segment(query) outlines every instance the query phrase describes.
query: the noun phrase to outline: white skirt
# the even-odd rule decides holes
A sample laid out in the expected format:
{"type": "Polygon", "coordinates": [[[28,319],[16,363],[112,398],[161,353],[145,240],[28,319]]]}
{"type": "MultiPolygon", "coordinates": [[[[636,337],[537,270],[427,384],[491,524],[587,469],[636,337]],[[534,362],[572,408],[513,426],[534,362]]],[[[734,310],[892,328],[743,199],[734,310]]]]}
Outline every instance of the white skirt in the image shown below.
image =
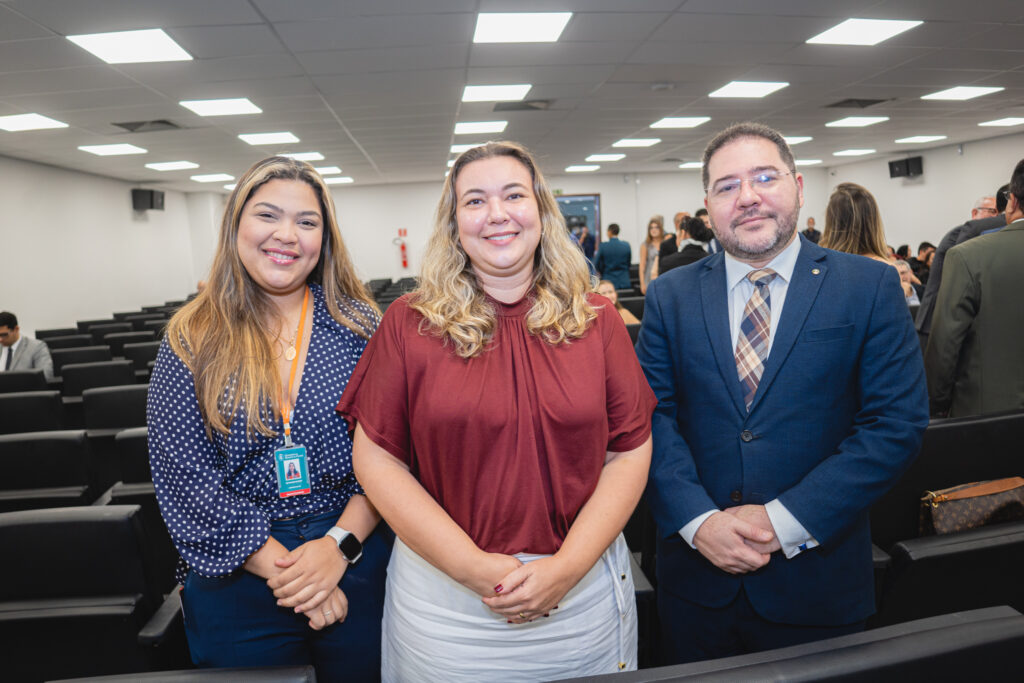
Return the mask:
{"type": "MultiPolygon", "coordinates": [[[[382,680],[386,683],[512,681],[535,682],[637,669],[637,621],[635,596],[627,546],[621,533],[581,581],[559,602],[559,610],[525,624],[509,624],[504,616],[492,612],[477,594],[458,583],[420,557],[401,541],[396,539],[388,570],[382,638],[382,680]]],[[[516,555],[524,564],[543,555],[516,555]]]]}

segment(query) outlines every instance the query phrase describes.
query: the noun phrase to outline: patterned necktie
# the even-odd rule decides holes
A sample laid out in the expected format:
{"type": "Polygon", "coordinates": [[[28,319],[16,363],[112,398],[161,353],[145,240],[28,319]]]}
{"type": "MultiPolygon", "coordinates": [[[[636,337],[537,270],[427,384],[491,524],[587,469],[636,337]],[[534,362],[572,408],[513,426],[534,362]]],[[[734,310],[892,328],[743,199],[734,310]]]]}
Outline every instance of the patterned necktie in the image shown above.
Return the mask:
{"type": "Polygon", "coordinates": [[[749,273],[746,278],[755,285],[755,290],[746,304],[735,351],[735,357],[739,379],[744,391],[744,400],[748,412],[751,405],[764,369],[764,362],[768,355],[771,316],[769,283],[778,275],[771,269],[760,269],[749,273]]]}

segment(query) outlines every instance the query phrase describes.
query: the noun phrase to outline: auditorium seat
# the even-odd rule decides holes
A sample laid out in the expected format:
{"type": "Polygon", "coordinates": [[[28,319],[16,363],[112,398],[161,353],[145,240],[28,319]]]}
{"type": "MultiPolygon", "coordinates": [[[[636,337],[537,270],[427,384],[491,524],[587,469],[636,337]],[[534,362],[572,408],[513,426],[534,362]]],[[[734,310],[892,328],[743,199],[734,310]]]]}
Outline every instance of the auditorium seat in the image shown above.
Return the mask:
{"type": "Polygon", "coordinates": [[[4,679],[18,681],[39,681],[80,676],[123,673],[188,666],[176,594],[172,593],[170,609],[158,611],[164,599],[156,583],[138,506],[88,506],[1,513],[0,518],[0,547],[19,550],[5,553],[0,566],[0,642],[9,654],[4,660],[4,679]],[[165,622],[150,621],[155,615],[165,622]]]}
{"type": "Polygon", "coordinates": [[[151,482],[151,475],[148,450],[148,431],[146,426],[120,430],[115,436],[115,446],[122,481],[128,483],[146,483],[151,482]]]}
{"type": "Polygon", "coordinates": [[[166,323],[167,317],[162,313],[137,313],[128,317],[123,321],[132,324],[135,331],[144,331],[147,329],[145,323],[149,321],[154,321],[166,323]]]}
{"type": "Polygon", "coordinates": [[[50,350],[93,346],[93,339],[91,335],[85,334],[75,334],[64,336],[52,337],[45,340],[47,345],[50,350]]]}
{"type": "Polygon", "coordinates": [[[118,322],[122,322],[126,321],[129,316],[140,314],[141,312],[139,309],[134,311],[120,312],[113,312],[112,317],[118,322]]]}
{"type": "Polygon", "coordinates": [[[637,341],[639,332],[641,326],[638,322],[633,324],[627,324],[626,327],[630,337],[632,343],[635,345],[637,341]]]}
{"type": "Polygon", "coordinates": [[[64,366],[73,363],[86,363],[112,360],[111,347],[104,345],[98,346],[88,346],[50,350],[54,368],[54,375],[60,377],[64,366]]]}
{"type": "Polygon", "coordinates": [[[174,576],[178,555],[160,513],[153,484],[149,482],[126,483],[119,481],[112,485],[96,499],[95,505],[137,505],[140,509],[139,517],[143,532],[149,543],[148,549],[150,564],[153,568],[155,585],[162,591],[168,591],[174,586],[175,580],[174,576]]]}
{"type": "Polygon", "coordinates": [[[110,345],[112,354],[116,357],[123,357],[123,348],[125,344],[132,343],[138,343],[154,341],[154,334],[150,331],[131,331],[129,332],[117,332],[104,335],[102,343],[110,345]]]}
{"type": "Polygon", "coordinates": [[[122,683],[126,682],[155,683],[313,683],[317,681],[314,668],[308,665],[302,666],[259,667],[204,669],[177,670],[71,679],[64,679],[51,683],[122,683]]]}
{"type": "Polygon", "coordinates": [[[118,322],[115,318],[111,317],[112,318],[97,319],[81,321],[77,321],[76,323],[78,331],[81,334],[87,333],[90,327],[96,325],[109,324],[118,322]]]}
{"type": "Polygon", "coordinates": [[[100,430],[117,431],[133,427],[144,427],[146,423],[146,401],[149,385],[130,385],[97,387],[86,389],[82,392],[84,421],[87,430],[100,430]]]}
{"type": "Polygon", "coordinates": [[[103,386],[130,385],[135,384],[135,377],[131,362],[127,360],[98,361],[97,362],[68,364],[63,367],[62,376],[64,381],[63,388],[63,395],[67,397],[79,397],[84,389],[103,386]]]}
{"type": "Polygon", "coordinates": [[[775,650],[652,669],[567,679],[562,682],[651,683],[656,682],[746,683],[753,681],[827,681],[886,683],[904,683],[908,681],[969,681],[1012,680],[1019,665],[1019,653],[1024,645],[1024,615],[1005,606],[946,615],[904,623],[845,636],[775,650]]]}
{"type": "Polygon", "coordinates": [[[638,296],[636,297],[620,297],[618,300],[621,305],[632,313],[638,320],[642,320],[644,309],[644,297],[638,296]]]}
{"type": "Polygon", "coordinates": [[[0,434],[8,434],[26,432],[59,430],[64,428],[64,411],[60,392],[55,390],[23,392],[0,394],[0,434]]]}
{"type": "Polygon", "coordinates": [[[947,535],[917,538],[898,542],[890,551],[891,565],[886,573],[879,601],[879,611],[871,623],[877,625],[885,625],[962,610],[1008,604],[1018,610],[1024,609],[1024,583],[1021,579],[1021,568],[1024,564],[1024,522],[1010,522],[947,535]]]}
{"type": "Polygon", "coordinates": [[[35,330],[34,335],[36,339],[44,340],[45,341],[51,338],[78,334],[78,327],[73,328],[56,328],[35,330]]]}
{"type": "Polygon", "coordinates": [[[888,551],[894,543],[918,536],[920,500],[924,493],[971,482],[1024,475],[1019,446],[1024,442],[1024,410],[994,415],[938,420],[934,420],[925,431],[921,449],[916,460],[894,486],[871,507],[872,542],[888,551]]]}
{"type": "Polygon", "coordinates": [[[27,370],[8,371],[0,372],[0,393],[42,391],[48,388],[43,369],[33,369],[27,370]]]}
{"type": "MultiPolygon", "coordinates": [[[[88,443],[84,431],[77,430],[19,433],[0,436],[0,471],[4,472],[0,480],[0,512],[55,507],[88,505],[95,497],[90,488],[90,475],[91,461],[88,443]]],[[[6,547],[4,553],[15,552],[14,548],[6,547]]]]}
{"type": "Polygon", "coordinates": [[[156,359],[161,342],[159,341],[145,341],[147,342],[128,343],[124,344],[122,354],[125,359],[132,361],[137,381],[143,383],[147,383],[150,374],[148,364],[156,359]]]}
{"type": "Polygon", "coordinates": [[[92,336],[94,344],[107,344],[104,338],[107,334],[125,332],[132,332],[132,325],[129,323],[116,322],[107,324],[93,325],[89,327],[87,333],[92,336]]]}

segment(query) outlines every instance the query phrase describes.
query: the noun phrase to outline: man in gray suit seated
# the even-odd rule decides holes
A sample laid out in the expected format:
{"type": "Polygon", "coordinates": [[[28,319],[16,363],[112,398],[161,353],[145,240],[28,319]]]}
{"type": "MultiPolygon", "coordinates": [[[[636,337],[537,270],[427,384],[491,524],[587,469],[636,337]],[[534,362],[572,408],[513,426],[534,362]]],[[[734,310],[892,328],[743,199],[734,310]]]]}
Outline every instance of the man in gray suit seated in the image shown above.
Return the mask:
{"type": "Polygon", "coordinates": [[[53,363],[47,345],[42,341],[20,335],[17,317],[11,312],[0,312],[0,371],[12,371],[38,369],[42,369],[47,380],[52,379],[53,375],[53,363]]]}

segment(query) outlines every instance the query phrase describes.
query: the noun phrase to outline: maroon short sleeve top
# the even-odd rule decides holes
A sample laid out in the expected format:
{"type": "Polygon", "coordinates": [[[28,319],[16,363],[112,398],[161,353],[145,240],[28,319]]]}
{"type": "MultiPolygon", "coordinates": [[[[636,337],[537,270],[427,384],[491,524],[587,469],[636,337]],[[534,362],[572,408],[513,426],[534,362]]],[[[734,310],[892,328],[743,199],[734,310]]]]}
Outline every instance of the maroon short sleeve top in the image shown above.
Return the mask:
{"type": "Polygon", "coordinates": [[[524,319],[532,303],[529,297],[510,305],[491,300],[498,318],[492,344],[474,359],[462,359],[432,331],[420,329],[421,315],[409,307],[406,296],[392,303],[352,375],[336,409],[353,425],[358,421],[370,439],[409,466],[411,473],[481,549],[490,552],[551,554],[558,550],[577,514],[595,488],[608,451],[623,452],[641,446],[651,434],[651,417],[656,401],[646,381],[622,320],[608,300],[591,294],[598,316],[583,338],[554,346],[529,333],[524,319]]]}

